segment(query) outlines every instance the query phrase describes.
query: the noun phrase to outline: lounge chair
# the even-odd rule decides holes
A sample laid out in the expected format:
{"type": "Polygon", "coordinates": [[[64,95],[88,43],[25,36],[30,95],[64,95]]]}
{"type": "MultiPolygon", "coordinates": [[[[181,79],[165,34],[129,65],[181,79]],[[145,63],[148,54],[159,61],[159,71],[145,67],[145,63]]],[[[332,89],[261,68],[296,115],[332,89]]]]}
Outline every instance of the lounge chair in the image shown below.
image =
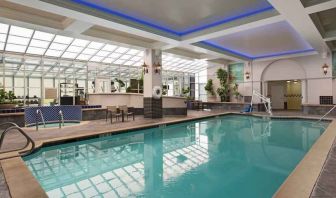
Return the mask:
{"type": "Polygon", "coordinates": [[[240,113],[249,113],[253,111],[253,109],[251,105],[249,105],[245,107],[240,113]]]}
{"type": "Polygon", "coordinates": [[[125,105],[121,106],[119,108],[121,111],[122,109],[124,113],[124,117],[126,114],[127,117],[127,121],[128,119],[128,117],[131,116],[133,117],[133,120],[135,120],[135,117],[134,112],[130,112],[128,111],[128,107],[125,105]]]}
{"type": "Polygon", "coordinates": [[[118,121],[121,115],[122,117],[122,114],[117,112],[117,107],[115,106],[107,106],[106,113],[106,122],[108,117],[108,113],[110,113],[111,123],[112,123],[113,116],[114,117],[115,117],[117,122],[117,119],[118,121]]]}

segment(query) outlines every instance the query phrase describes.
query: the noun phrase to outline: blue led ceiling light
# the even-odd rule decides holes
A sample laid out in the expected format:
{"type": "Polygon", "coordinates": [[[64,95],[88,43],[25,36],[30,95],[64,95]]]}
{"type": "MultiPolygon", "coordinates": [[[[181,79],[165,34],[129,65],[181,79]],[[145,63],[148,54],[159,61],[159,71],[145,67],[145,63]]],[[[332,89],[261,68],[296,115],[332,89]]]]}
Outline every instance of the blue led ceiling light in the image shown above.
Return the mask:
{"type": "Polygon", "coordinates": [[[196,27],[190,28],[183,31],[177,31],[160,24],[154,23],[156,22],[151,22],[125,14],[121,12],[114,10],[89,2],[86,0],[71,0],[71,1],[85,6],[91,8],[110,14],[142,25],[162,31],[177,36],[182,36],[210,28],[227,23],[233,21],[258,14],[261,13],[273,10],[275,9],[270,5],[266,7],[254,10],[244,13],[233,16],[223,19],[207,24],[196,27]]]}
{"type": "Polygon", "coordinates": [[[244,58],[253,60],[258,59],[274,57],[281,56],[296,54],[311,52],[313,52],[316,50],[312,48],[301,50],[293,50],[281,52],[276,53],[272,53],[255,56],[254,56],[229,49],[214,43],[209,41],[202,41],[200,43],[206,46],[212,47],[225,52],[229,52],[230,53],[244,58]]]}

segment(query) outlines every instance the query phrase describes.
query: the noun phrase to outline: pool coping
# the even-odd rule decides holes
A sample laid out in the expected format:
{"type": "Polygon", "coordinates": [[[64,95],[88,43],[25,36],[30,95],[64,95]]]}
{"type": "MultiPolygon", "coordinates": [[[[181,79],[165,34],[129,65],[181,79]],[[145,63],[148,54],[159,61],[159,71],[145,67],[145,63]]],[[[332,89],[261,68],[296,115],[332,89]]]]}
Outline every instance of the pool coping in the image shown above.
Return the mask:
{"type": "MultiPolygon", "coordinates": [[[[293,171],[286,179],[273,196],[274,198],[287,197],[294,197],[298,198],[303,197],[309,197],[319,176],[336,136],[336,119],[324,119],[331,121],[331,122],[324,132],[309,150],[293,171]]],[[[17,151],[5,154],[0,154],[0,162],[9,191],[12,198],[19,198],[23,197],[27,198],[48,197],[46,193],[32,174],[17,151]],[[27,183],[29,184],[27,188],[27,183]]],[[[169,125],[181,123],[188,121],[194,121],[214,117],[228,115],[243,115],[261,117],[266,117],[262,114],[245,114],[234,112],[227,112],[223,113],[215,113],[210,115],[206,115],[198,117],[186,118],[181,118],[174,120],[140,125],[133,127],[128,127],[120,129],[106,130],[83,135],[80,134],[63,137],[53,138],[41,141],[36,141],[36,146],[35,151],[39,150],[42,146],[65,143],[82,140],[105,134],[113,135],[130,132],[141,129],[152,128],[169,125]]],[[[274,119],[298,119],[319,120],[315,117],[303,116],[270,116],[274,119]]]]}

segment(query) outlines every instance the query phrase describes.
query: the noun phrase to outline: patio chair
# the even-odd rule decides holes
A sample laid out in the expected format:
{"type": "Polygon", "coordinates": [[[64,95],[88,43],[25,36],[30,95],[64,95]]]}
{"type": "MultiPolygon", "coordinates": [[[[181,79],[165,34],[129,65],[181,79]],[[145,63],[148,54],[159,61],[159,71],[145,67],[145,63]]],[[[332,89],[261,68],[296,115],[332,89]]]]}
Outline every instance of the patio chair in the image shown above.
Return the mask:
{"type": "Polygon", "coordinates": [[[128,121],[128,117],[132,116],[134,121],[135,119],[135,117],[134,112],[130,112],[128,111],[128,107],[125,105],[121,106],[118,108],[121,110],[123,110],[125,116],[126,114],[127,118],[128,121]]]}
{"type": "Polygon", "coordinates": [[[116,106],[107,106],[106,113],[106,120],[107,122],[108,115],[110,112],[111,124],[112,122],[113,117],[115,117],[117,122],[117,119],[118,121],[121,115],[122,117],[122,114],[120,113],[118,113],[117,108],[116,106]]]}

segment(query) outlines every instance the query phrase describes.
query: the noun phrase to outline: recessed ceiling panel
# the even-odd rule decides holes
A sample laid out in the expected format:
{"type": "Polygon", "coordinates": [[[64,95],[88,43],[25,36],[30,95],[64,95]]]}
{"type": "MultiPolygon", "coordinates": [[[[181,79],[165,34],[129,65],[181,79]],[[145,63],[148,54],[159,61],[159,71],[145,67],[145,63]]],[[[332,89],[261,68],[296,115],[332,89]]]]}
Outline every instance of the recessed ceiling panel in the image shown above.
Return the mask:
{"type": "Polygon", "coordinates": [[[73,2],[111,14],[135,22],[171,33],[178,35],[182,35],[208,28],[241,18],[246,17],[273,9],[267,0],[234,0],[181,0],[148,0],[144,1],[138,0],[70,0],[73,2]]]}
{"type": "Polygon", "coordinates": [[[286,22],[280,22],[276,23],[257,28],[252,29],[229,35],[210,40],[203,42],[204,44],[241,56],[251,59],[263,58],[284,55],[314,51],[310,45],[286,22]]]}

